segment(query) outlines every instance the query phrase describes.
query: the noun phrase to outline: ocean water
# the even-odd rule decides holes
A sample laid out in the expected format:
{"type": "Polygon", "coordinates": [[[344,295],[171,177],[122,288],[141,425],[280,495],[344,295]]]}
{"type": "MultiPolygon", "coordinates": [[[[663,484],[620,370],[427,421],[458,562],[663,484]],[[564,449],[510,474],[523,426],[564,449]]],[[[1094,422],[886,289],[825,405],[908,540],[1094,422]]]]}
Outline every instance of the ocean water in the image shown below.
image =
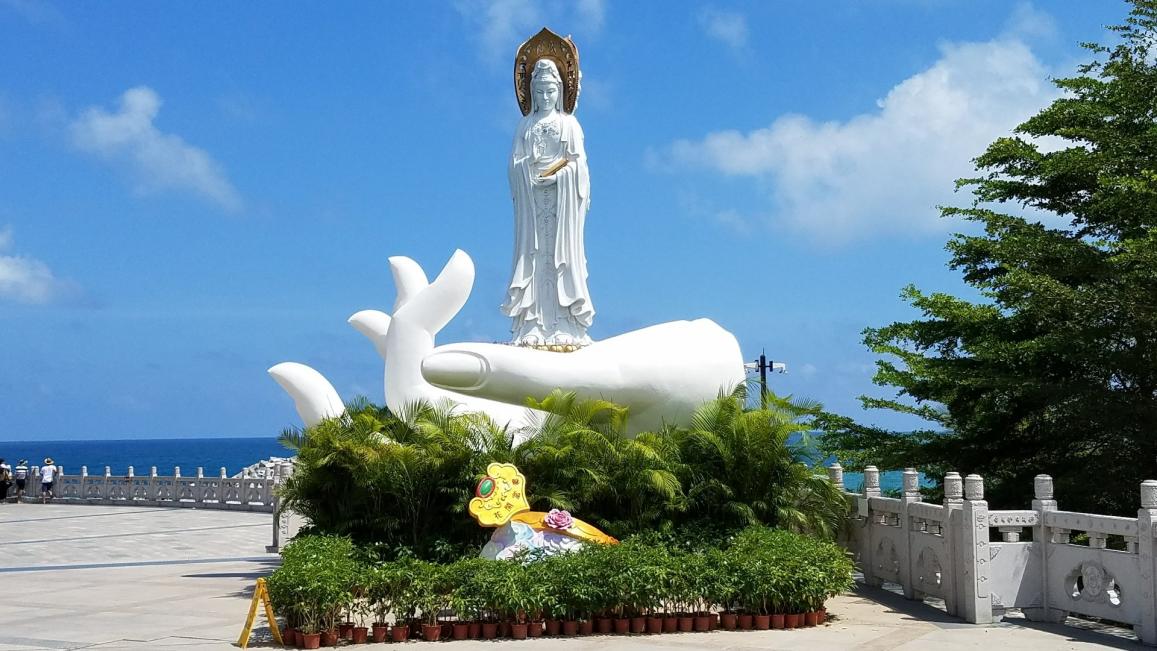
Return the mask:
{"type": "Polygon", "coordinates": [[[27,459],[30,465],[41,465],[46,457],[50,457],[70,475],[79,474],[82,466],[87,465],[90,475],[103,474],[105,466],[109,466],[112,474],[123,476],[131,464],[136,475],[148,475],[151,466],[156,466],[159,475],[172,475],[174,466],[180,466],[183,476],[194,475],[198,466],[203,467],[206,475],[217,476],[222,466],[230,476],[241,471],[245,467],[272,456],[287,457],[293,454],[280,445],[274,437],[255,438],[146,439],[130,440],[24,441],[0,441],[0,456],[13,466],[21,459],[27,459]]]}

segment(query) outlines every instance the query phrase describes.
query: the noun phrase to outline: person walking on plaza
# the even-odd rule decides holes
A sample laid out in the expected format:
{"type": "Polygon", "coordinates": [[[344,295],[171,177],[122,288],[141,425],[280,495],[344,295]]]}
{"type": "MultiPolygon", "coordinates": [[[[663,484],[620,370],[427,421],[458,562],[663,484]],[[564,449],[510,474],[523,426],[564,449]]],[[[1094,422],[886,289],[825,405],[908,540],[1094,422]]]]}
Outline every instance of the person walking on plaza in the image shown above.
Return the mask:
{"type": "Polygon", "coordinates": [[[18,462],[13,471],[13,476],[16,488],[16,497],[18,504],[23,497],[25,492],[27,478],[29,471],[27,460],[22,459],[18,462]]]}
{"type": "Polygon", "coordinates": [[[11,484],[12,474],[11,466],[7,464],[5,459],[0,458],[0,504],[5,503],[7,499],[9,488],[11,484]]]}
{"type": "Polygon", "coordinates": [[[51,457],[45,457],[44,464],[40,469],[41,481],[41,500],[43,504],[46,499],[50,499],[54,498],[53,490],[54,482],[59,474],[59,470],[51,457]]]}

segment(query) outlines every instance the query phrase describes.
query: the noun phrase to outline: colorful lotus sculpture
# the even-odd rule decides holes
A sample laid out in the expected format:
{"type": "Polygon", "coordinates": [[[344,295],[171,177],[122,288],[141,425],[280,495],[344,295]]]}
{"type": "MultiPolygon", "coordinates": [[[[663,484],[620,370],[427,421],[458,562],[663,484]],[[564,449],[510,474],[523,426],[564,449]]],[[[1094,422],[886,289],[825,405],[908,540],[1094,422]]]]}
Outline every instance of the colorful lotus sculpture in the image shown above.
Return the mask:
{"type": "Polygon", "coordinates": [[[513,464],[490,463],[486,475],[476,486],[476,496],[470,500],[468,511],[481,526],[498,528],[479,555],[492,559],[508,559],[525,552],[538,551],[548,555],[577,549],[586,543],[615,544],[619,541],[586,522],[573,517],[566,511],[554,509],[548,512],[531,511],[526,496],[526,478],[513,464]]]}

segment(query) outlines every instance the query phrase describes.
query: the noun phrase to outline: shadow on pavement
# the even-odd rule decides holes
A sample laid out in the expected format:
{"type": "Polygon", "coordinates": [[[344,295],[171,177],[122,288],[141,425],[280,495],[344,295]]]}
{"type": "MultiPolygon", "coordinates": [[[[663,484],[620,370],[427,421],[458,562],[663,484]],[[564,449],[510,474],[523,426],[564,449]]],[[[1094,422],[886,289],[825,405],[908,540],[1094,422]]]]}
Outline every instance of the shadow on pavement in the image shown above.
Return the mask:
{"type": "MultiPolygon", "coordinates": [[[[1140,646],[1138,640],[1129,628],[1123,628],[1071,617],[1063,624],[1027,620],[1016,610],[988,627],[1031,629],[1056,635],[1070,642],[1078,642],[1122,649],[1136,649],[1140,646]]],[[[986,625],[969,624],[962,619],[947,614],[944,610],[924,601],[905,599],[901,593],[883,588],[874,588],[857,582],[852,594],[879,604],[911,621],[927,622],[944,629],[982,627],[986,625]]]]}

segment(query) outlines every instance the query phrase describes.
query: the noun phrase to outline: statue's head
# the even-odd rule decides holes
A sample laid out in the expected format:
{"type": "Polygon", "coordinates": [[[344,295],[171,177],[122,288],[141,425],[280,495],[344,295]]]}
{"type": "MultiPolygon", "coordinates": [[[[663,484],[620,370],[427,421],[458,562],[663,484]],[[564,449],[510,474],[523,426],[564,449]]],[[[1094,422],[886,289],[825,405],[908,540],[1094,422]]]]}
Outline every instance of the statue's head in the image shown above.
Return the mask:
{"type": "Polygon", "coordinates": [[[532,110],[536,112],[553,109],[562,111],[563,105],[562,79],[555,62],[544,58],[537,61],[533,70],[531,83],[532,105],[532,110]]]}

